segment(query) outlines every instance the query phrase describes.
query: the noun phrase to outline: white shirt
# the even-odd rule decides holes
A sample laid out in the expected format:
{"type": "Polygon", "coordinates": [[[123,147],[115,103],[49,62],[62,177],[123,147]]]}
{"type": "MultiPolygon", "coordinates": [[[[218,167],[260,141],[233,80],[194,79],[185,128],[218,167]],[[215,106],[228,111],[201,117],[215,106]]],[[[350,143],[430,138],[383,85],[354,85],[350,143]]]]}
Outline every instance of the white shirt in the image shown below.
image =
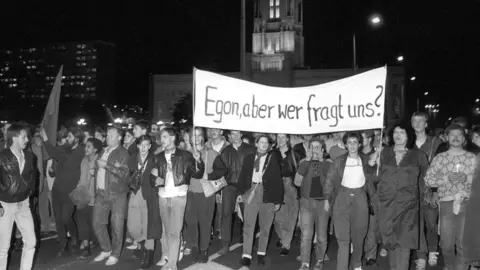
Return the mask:
{"type": "Polygon", "coordinates": [[[188,191],[188,185],[175,186],[175,184],[172,169],[173,164],[171,159],[172,153],[165,153],[165,157],[168,164],[167,166],[167,170],[165,182],[165,186],[161,188],[159,188],[159,192],[158,193],[160,197],[165,198],[170,198],[180,196],[186,196],[188,191]]]}
{"type": "Polygon", "coordinates": [[[360,158],[353,158],[347,157],[346,164],[342,181],[341,185],[345,187],[353,189],[363,187],[365,184],[365,177],[363,169],[362,162],[360,158]]]}
{"type": "MultiPolygon", "coordinates": [[[[106,172],[105,168],[98,168],[96,177],[97,183],[97,189],[105,190],[105,182],[106,172]]],[[[113,148],[106,147],[104,152],[100,159],[103,160],[107,161],[109,156],[118,146],[117,146],[113,148]]]]}
{"type": "Polygon", "coordinates": [[[17,159],[19,164],[20,174],[23,172],[25,164],[25,158],[24,154],[22,150],[20,151],[20,155],[18,155],[12,150],[11,150],[14,155],[17,159]]]}
{"type": "Polygon", "coordinates": [[[256,184],[257,183],[262,183],[263,171],[263,169],[265,164],[266,156],[268,155],[263,155],[265,156],[260,157],[259,171],[257,172],[255,171],[255,167],[253,170],[252,183],[256,184]]]}

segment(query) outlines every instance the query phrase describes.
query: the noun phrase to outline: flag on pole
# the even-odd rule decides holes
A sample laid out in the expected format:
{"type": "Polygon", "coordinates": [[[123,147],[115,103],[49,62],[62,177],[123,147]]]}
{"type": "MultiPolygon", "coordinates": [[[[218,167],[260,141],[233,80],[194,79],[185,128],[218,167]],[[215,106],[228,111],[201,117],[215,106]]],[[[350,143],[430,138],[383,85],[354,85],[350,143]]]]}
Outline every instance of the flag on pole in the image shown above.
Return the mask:
{"type": "Polygon", "coordinates": [[[48,103],[46,107],[44,115],[41,126],[45,131],[47,135],[49,140],[52,144],[56,145],[56,138],[58,126],[59,104],[60,100],[61,90],[61,85],[63,69],[63,64],[58,73],[50,95],[48,103]]]}

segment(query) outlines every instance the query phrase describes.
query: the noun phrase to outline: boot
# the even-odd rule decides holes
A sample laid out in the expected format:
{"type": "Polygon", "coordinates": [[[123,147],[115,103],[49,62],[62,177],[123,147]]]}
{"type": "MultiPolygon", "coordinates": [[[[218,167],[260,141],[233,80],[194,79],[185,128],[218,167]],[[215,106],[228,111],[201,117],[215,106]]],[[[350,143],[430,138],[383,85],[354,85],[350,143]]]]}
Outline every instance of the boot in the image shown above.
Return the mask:
{"type": "Polygon", "coordinates": [[[146,250],[145,253],[144,261],[142,262],[141,269],[148,269],[153,266],[154,252],[153,250],[146,250]]]}

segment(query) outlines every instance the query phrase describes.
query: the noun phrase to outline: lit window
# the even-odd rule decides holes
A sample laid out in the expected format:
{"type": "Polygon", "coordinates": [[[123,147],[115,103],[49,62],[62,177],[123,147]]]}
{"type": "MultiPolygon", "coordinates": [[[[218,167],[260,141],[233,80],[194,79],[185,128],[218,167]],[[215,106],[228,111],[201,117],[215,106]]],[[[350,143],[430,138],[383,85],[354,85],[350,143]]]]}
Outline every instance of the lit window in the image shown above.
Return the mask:
{"type": "Polygon", "coordinates": [[[280,18],[280,0],[270,0],[270,19],[280,18]]]}
{"type": "Polygon", "coordinates": [[[95,72],[98,70],[96,68],[92,68],[92,71],[95,72]]]}
{"type": "Polygon", "coordinates": [[[96,56],[92,56],[92,59],[96,59],[96,56]]]}

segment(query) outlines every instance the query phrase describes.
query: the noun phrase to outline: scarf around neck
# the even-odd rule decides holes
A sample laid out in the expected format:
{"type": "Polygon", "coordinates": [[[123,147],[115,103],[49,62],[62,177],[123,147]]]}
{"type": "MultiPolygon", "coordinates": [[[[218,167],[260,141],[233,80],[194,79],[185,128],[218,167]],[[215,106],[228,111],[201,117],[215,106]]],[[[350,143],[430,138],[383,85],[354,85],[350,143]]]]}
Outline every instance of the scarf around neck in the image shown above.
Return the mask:
{"type": "Polygon", "coordinates": [[[267,155],[268,153],[269,152],[261,153],[257,152],[256,154],[256,158],[254,162],[254,166],[255,172],[259,172],[260,170],[260,160],[262,157],[267,155]]]}

